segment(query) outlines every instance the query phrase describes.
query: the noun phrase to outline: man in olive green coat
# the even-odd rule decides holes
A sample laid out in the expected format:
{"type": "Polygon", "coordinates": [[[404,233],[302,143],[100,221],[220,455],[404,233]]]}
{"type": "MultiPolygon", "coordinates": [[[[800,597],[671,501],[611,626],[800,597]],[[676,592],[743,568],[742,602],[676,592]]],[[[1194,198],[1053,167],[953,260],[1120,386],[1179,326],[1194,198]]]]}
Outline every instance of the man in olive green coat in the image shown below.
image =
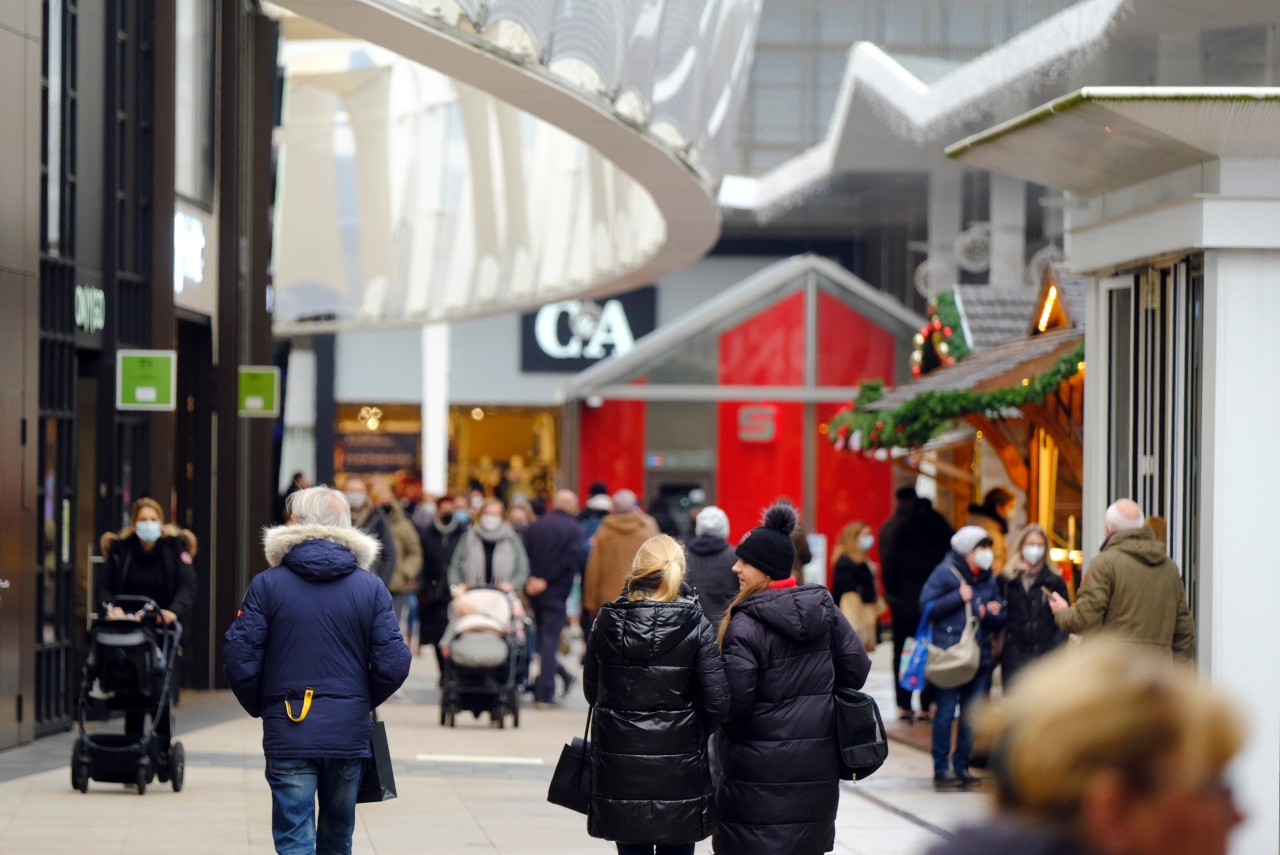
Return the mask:
{"type": "Polygon", "coordinates": [[[1133,500],[1119,499],[1106,510],[1106,538],[1100,552],[1090,563],[1073,608],[1055,592],[1049,602],[1058,628],[1075,633],[1096,629],[1106,630],[1122,641],[1166,652],[1179,659],[1194,659],[1195,639],[1194,621],[1188,607],[1180,571],[1168,555],[1164,545],[1144,524],[1143,511],[1133,500]]]}

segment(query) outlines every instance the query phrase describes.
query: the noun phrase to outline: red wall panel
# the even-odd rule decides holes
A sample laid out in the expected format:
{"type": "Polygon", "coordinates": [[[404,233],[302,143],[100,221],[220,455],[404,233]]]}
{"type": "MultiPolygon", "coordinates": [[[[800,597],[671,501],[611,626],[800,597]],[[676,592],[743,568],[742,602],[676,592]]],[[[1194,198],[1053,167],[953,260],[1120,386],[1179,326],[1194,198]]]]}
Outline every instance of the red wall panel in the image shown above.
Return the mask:
{"type": "Polygon", "coordinates": [[[804,292],[797,292],[722,334],[719,341],[720,381],[721,385],[768,385],[799,386],[804,384],[804,292]]]}
{"type": "Polygon", "coordinates": [[[852,310],[841,301],[824,292],[819,292],[818,327],[818,385],[823,386],[854,386],[864,380],[883,378],[888,385],[895,381],[895,339],[885,330],[852,310]]]}
{"type": "Polygon", "coordinates": [[[716,502],[728,515],[731,527],[730,541],[736,543],[745,532],[759,525],[763,511],[780,495],[786,495],[799,505],[803,498],[803,403],[742,402],[723,402],[718,405],[718,451],[716,502]],[[747,442],[739,438],[739,416],[743,407],[763,407],[774,409],[775,438],[768,442],[747,442]]]}
{"type": "MultiPolygon", "coordinates": [[[[820,437],[817,448],[817,467],[819,506],[815,529],[828,537],[828,557],[834,552],[837,535],[845,524],[858,520],[870,524],[876,532],[892,512],[892,496],[893,482],[891,464],[847,452],[837,452],[825,437],[820,437]]],[[[818,405],[819,424],[827,422],[842,405],[833,403],[818,405]]],[[[878,542],[871,552],[872,560],[879,561],[878,542]]],[[[829,586],[831,573],[830,560],[827,569],[829,586]]]]}
{"type": "Polygon", "coordinates": [[[591,483],[603,480],[611,493],[623,488],[630,489],[642,497],[645,486],[645,471],[644,464],[646,404],[642,401],[615,401],[606,401],[599,407],[580,406],[580,444],[579,448],[580,474],[579,495],[584,503],[591,483]]]}

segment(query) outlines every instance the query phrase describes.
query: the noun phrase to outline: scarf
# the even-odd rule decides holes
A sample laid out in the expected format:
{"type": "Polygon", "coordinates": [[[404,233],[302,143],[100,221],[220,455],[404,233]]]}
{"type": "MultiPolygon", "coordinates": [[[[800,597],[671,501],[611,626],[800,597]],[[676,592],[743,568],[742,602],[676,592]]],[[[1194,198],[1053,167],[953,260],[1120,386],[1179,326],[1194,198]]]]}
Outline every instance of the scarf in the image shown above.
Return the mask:
{"type": "Polygon", "coordinates": [[[505,524],[493,532],[488,532],[477,526],[471,529],[464,545],[466,552],[463,563],[464,583],[471,587],[509,583],[513,576],[516,568],[516,555],[513,543],[515,535],[509,525],[505,524]],[[493,545],[491,578],[486,579],[486,541],[493,545]]]}

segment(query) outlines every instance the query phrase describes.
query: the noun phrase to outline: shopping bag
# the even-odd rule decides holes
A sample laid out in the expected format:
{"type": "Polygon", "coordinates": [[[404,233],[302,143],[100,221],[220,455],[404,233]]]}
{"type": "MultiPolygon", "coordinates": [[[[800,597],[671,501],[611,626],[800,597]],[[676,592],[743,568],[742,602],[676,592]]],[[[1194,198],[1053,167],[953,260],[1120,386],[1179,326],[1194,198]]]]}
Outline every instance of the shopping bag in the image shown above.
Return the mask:
{"type": "Polygon", "coordinates": [[[378,721],[374,712],[371,734],[371,744],[372,756],[368,759],[357,797],[357,803],[381,802],[397,798],[397,793],[386,731],[385,722],[378,721]]]}
{"type": "Polygon", "coordinates": [[[916,691],[925,689],[925,672],[930,644],[932,639],[932,630],[930,622],[932,603],[926,603],[915,635],[908,638],[904,645],[903,653],[899,663],[899,686],[908,691],[916,691]]]}
{"type": "Polygon", "coordinates": [[[588,739],[592,712],[589,708],[585,738],[574,737],[570,743],[563,746],[561,754],[553,773],[547,796],[548,801],[583,814],[588,814],[591,795],[591,745],[588,739]]]}

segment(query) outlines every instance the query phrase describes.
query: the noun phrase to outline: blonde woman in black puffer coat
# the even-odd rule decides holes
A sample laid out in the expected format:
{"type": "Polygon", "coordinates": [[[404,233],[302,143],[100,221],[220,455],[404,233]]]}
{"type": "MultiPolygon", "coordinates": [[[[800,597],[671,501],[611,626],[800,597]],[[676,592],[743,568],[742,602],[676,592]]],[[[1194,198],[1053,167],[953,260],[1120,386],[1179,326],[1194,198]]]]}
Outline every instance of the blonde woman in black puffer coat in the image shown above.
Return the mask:
{"type": "Polygon", "coordinates": [[[714,796],[708,764],[707,742],[728,709],[728,693],[713,630],[684,581],[686,567],[683,547],[669,536],[657,535],[644,542],[636,555],[619,599],[602,604],[591,631],[583,678],[584,691],[595,712],[592,727],[592,793],[587,825],[590,836],[615,841],[620,855],[693,855],[695,843],[716,831],[714,796]]]}

